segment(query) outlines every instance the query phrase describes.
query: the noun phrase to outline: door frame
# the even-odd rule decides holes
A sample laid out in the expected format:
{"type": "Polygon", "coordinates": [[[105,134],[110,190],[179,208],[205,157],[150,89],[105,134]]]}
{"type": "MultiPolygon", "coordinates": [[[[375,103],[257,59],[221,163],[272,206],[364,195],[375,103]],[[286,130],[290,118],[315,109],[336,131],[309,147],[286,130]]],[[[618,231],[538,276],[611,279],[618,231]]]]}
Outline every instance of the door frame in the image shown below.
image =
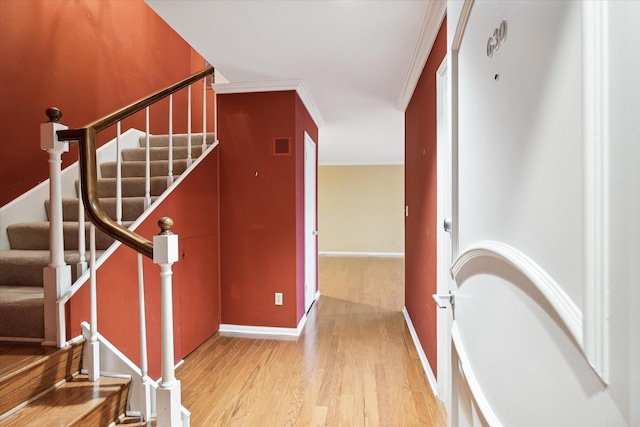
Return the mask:
{"type": "MultiPolygon", "coordinates": [[[[455,289],[450,273],[451,265],[453,261],[451,235],[444,230],[444,220],[451,217],[451,198],[452,194],[451,177],[452,172],[448,101],[448,60],[446,55],[436,72],[437,120],[437,219],[436,229],[437,243],[437,294],[444,295],[455,289]]],[[[446,309],[437,309],[437,386],[438,396],[449,412],[449,404],[451,400],[451,367],[450,363],[451,351],[451,339],[452,309],[449,305],[446,309]]]]}
{"type": "Polygon", "coordinates": [[[304,236],[305,256],[304,305],[305,314],[308,312],[316,298],[317,286],[318,256],[317,233],[317,158],[316,143],[306,131],[304,134],[304,236]]]}
{"type": "MultiPolygon", "coordinates": [[[[464,0],[457,24],[447,57],[449,58],[447,74],[448,80],[449,115],[451,158],[451,216],[452,220],[451,241],[451,261],[455,262],[459,255],[459,186],[458,165],[459,133],[459,107],[458,55],[466,28],[475,0],[464,0]]],[[[458,385],[460,378],[459,366],[460,360],[453,338],[452,330],[455,323],[453,320],[449,335],[450,339],[447,345],[450,352],[450,357],[448,361],[450,375],[450,397],[448,405],[448,427],[458,427],[460,422],[459,409],[460,402],[458,385]]],[[[453,318],[456,308],[452,306],[451,310],[453,318]]]]}

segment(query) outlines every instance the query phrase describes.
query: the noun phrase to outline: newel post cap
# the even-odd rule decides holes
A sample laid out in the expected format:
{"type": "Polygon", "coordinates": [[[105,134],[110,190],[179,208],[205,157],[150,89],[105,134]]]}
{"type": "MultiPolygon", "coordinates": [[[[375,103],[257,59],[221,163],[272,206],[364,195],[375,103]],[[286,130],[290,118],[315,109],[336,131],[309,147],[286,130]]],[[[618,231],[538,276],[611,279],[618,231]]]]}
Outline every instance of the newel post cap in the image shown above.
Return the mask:
{"type": "Polygon", "coordinates": [[[49,122],[52,122],[59,123],[60,119],[63,115],[62,111],[56,107],[49,107],[45,112],[45,113],[49,119],[49,122]]]}
{"type": "Polygon", "coordinates": [[[66,141],[59,141],[56,132],[60,130],[65,130],[69,127],[58,122],[62,116],[62,111],[55,107],[51,107],[46,110],[46,114],[50,121],[41,124],[41,149],[47,151],[65,152],[69,151],[69,143],[66,141]]]}
{"type": "Polygon", "coordinates": [[[168,217],[163,217],[158,222],[161,232],[153,237],[153,262],[156,264],[171,264],[178,261],[179,252],[178,245],[178,235],[172,233],[171,228],[173,225],[173,220],[168,217]]]}

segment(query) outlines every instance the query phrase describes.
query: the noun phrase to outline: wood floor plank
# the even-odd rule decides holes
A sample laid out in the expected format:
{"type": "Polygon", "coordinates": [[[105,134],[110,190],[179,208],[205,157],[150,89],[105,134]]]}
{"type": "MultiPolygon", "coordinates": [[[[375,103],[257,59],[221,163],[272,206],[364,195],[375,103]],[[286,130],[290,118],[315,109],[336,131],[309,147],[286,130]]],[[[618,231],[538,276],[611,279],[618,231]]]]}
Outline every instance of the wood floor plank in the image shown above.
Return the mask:
{"type": "Polygon", "coordinates": [[[217,334],[188,356],[176,373],[182,382],[183,403],[191,412],[191,426],[349,426],[446,426],[446,415],[442,405],[433,395],[401,312],[404,305],[404,260],[379,258],[323,258],[319,269],[321,297],[310,310],[304,332],[296,339],[274,339],[248,338],[230,334],[217,334]]]}

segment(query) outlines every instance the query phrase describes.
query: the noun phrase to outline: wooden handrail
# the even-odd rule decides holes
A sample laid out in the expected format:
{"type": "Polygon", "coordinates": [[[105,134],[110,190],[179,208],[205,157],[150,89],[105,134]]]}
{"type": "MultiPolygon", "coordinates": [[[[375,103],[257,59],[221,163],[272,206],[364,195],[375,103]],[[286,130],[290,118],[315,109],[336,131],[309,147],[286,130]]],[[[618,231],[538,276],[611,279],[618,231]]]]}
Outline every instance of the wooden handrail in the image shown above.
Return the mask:
{"type": "Polygon", "coordinates": [[[148,257],[153,259],[153,243],[149,240],[112,220],[105,212],[98,197],[98,189],[96,150],[96,137],[97,133],[138,112],[172,94],[209,75],[214,73],[214,67],[207,68],[173,85],[152,94],[82,128],[57,131],[58,140],[67,141],[71,144],[77,142],[79,146],[79,161],[81,185],[81,196],[87,215],[95,226],[106,234],[148,257]]]}

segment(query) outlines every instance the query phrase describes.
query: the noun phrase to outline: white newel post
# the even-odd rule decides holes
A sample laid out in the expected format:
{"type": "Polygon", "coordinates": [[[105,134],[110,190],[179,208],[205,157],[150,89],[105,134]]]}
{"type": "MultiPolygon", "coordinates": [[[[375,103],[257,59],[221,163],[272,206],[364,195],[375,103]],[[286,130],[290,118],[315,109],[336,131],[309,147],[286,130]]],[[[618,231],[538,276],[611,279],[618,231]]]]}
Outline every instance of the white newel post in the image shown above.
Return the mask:
{"type": "Polygon", "coordinates": [[[56,132],[60,130],[65,130],[69,128],[59,122],[63,112],[56,108],[49,108],[45,111],[49,118],[48,122],[41,124],[41,148],[49,153],[50,187],[50,261],[48,266],[44,268],[43,276],[44,282],[44,345],[54,345],[61,347],[65,345],[64,331],[58,331],[56,300],[71,287],[71,267],[65,263],[64,256],[61,174],[61,153],[70,151],[68,142],[59,141],[56,132]]]}
{"type": "Polygon", "coordinates": [[[178,260],[178,236],[169,231],[173,225],[173,219],[165,217],[157,221],[161,229],[160,234],[153,237],[153,263],[160,265],[161,287],[161,373],[162,377],[157,392],[156,400],[157,408],[157,423],[158,427],[171,426],[182,426],[181,413],[181,389],[180,382],[175,378],[173,341],[172,273],[171,265],[178,260]]]}

